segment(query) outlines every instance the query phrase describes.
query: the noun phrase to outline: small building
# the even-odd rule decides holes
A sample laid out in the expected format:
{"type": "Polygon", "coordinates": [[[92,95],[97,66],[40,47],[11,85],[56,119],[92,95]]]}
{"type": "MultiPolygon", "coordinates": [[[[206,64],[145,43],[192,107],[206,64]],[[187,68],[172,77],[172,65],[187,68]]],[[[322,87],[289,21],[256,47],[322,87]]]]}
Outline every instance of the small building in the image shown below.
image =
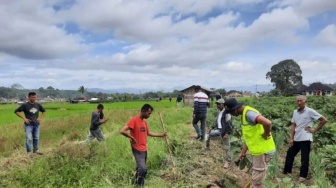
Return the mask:
{"type": "Polygon", "coordinates": [[[321,83],[322,82],[317,82],[310,84],[306,89],[306,95],[317,95],[324,96],[322,95],[331,96],[333,93],[333,89],[330,87],[321,83]]]}
{"type": "Polygon", "coordinates": [[[88,97],[83,96],[85,97],[81,96],[83,97],[78,97],[73,99],[68,102],[72,103],[85,102],[89,101],[88,100],[88,97]]]}
{"type": "Polygon", "coordinates": [[[242,97],[243,95],[243,93],[236,90],[231,90],[227,92],[227,96],[231,98],[234,97],[234,98],[238,97],[242,97]]]}
{"type": "MultiPolygon", "coordinates": [[[[191,106],[193,106],[194,102],[194,98],[195,90],[196,85],[193,85],[180,91],[181,93],[182,91],[183,95],[184,105],[191,106]]],[[[211,97],[213,92],[209,89],[205,88],[201,86],[201,88],[203,91],[203,92],[207,94],[209,98],[210,101],[211,99],[211,97]]]]}
{"type": "MultiPolygon", "coordinates": [[[[253,93],[248,91],[244,91],[243,93],[243,97],[252,97],[253,95],[253,93]]],[[[258,95],[260,96],[259,92],[258,95]]]]}
{"type": "Polygon", "coordinates": [[[295,95],[293,96],[298,95],[306,95],[306,92],[308,87],[306,85],[302,84],[303,85],[297,85],[293,90],[291,93],[291,95],[295,95]]]}

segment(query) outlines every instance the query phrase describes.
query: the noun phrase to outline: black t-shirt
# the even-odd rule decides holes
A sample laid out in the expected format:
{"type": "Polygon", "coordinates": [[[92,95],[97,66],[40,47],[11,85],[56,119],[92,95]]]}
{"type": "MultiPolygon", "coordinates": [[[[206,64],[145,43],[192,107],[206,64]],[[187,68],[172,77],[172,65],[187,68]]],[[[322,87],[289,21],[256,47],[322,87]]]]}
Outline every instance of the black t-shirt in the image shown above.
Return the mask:
{"type": "Polygon", "coordinates": [[[182,101],[182,97],[180,96],[177,97],[177,102],[181,102],[182,101]]]}
{"type": "Polygon", "coordinates": [[[32,104],[32,103],[27,102],[23,104],[13,112],[24,112],[26,118],[30,120],[30,125],[39,125],[39,122],[38,124],[37,120],[39,116],[39,112],[45,112],[45,110],[42,106],[41,104],[37,103],[32,104]]]}

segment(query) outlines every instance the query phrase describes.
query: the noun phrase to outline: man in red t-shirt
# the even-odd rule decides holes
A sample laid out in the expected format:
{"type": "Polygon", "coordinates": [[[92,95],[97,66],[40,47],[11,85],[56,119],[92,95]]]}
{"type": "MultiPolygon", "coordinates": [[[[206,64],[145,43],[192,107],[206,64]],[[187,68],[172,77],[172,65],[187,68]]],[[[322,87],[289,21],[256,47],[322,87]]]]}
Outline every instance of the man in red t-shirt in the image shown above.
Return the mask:
{"type": "Polygon", "coordinates": [[[136,166],[135,183],[140,186],[144,186],[144,179],[147,173],[146,165],[147,155],[147,136],[158,137],[166,137],[166,131],[160,134],[156,133],[150,131],[147,123],[145,119],[149,118],[153,110],[154,110],[152,106],[146,103],[141,109],[140,115],[134,117],[120,130],[120,134],[124,135],[126,137],[130,138],[130,142],[132,147],[132,152],[135,158],[136,162],[136,166]]]}

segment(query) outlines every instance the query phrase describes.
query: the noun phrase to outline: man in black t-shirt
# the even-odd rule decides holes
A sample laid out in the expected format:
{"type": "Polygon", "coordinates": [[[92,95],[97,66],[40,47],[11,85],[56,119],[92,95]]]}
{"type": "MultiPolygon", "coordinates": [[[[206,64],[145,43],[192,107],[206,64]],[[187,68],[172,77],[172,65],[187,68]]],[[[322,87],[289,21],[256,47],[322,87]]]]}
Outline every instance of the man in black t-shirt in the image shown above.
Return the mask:
{"type": "Polygon", "coordinates": [[[26,148],[28,156],[28,157],[32,157],[31,150],[31,141],[33,141],[33,153],[35,153],[40,155],[44,154],[38,150],[39,138],[40,129],[39,128],[40,123],[43,119],[45,115],[45,110],[42,106],[41,104],[35,102],[37,98],[36,93],[34,92],[29,92],[28,95],[28,102],[24,103],[13,112],[19,117],[23,119],[25,127],[26,139],[26,148]],[[42,112],[41,117],[39,117],[39,112],[42,112]],[[23,112],[25,116],[23,116],[21,112],[23,112]]]}

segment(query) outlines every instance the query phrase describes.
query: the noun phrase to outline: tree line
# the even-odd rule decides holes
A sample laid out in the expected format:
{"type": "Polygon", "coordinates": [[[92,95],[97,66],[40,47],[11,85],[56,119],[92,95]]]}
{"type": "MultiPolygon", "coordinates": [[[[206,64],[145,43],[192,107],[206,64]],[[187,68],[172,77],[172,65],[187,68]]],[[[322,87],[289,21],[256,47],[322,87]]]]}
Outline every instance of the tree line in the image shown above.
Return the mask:
{"type": "Polygon", "coordinates": [[[84,97],[88,99],[93,98],[98,98],[101,100],[108,100],[106,99],[121,101],[135,100],[148,99],[167,98],[171,97],[174,98],[178,96],[182,92],[175,90],[172,92],[155,91],[146,92],[141,94],[127,93],[112,93],[92,92],[88,91],[84,86],[80,86],[78,90],[63,90],[59,89],[49,86],[46,88],[41,87],[38,89],[26,89],[21,85],[16,83],[8,87],[0,87],[0,99],[4,100],[15,99],[18,101],[25,101],[27,96],[28,92],[36,92],[40,99],[60,99],[73,100],[84,97]]]}

